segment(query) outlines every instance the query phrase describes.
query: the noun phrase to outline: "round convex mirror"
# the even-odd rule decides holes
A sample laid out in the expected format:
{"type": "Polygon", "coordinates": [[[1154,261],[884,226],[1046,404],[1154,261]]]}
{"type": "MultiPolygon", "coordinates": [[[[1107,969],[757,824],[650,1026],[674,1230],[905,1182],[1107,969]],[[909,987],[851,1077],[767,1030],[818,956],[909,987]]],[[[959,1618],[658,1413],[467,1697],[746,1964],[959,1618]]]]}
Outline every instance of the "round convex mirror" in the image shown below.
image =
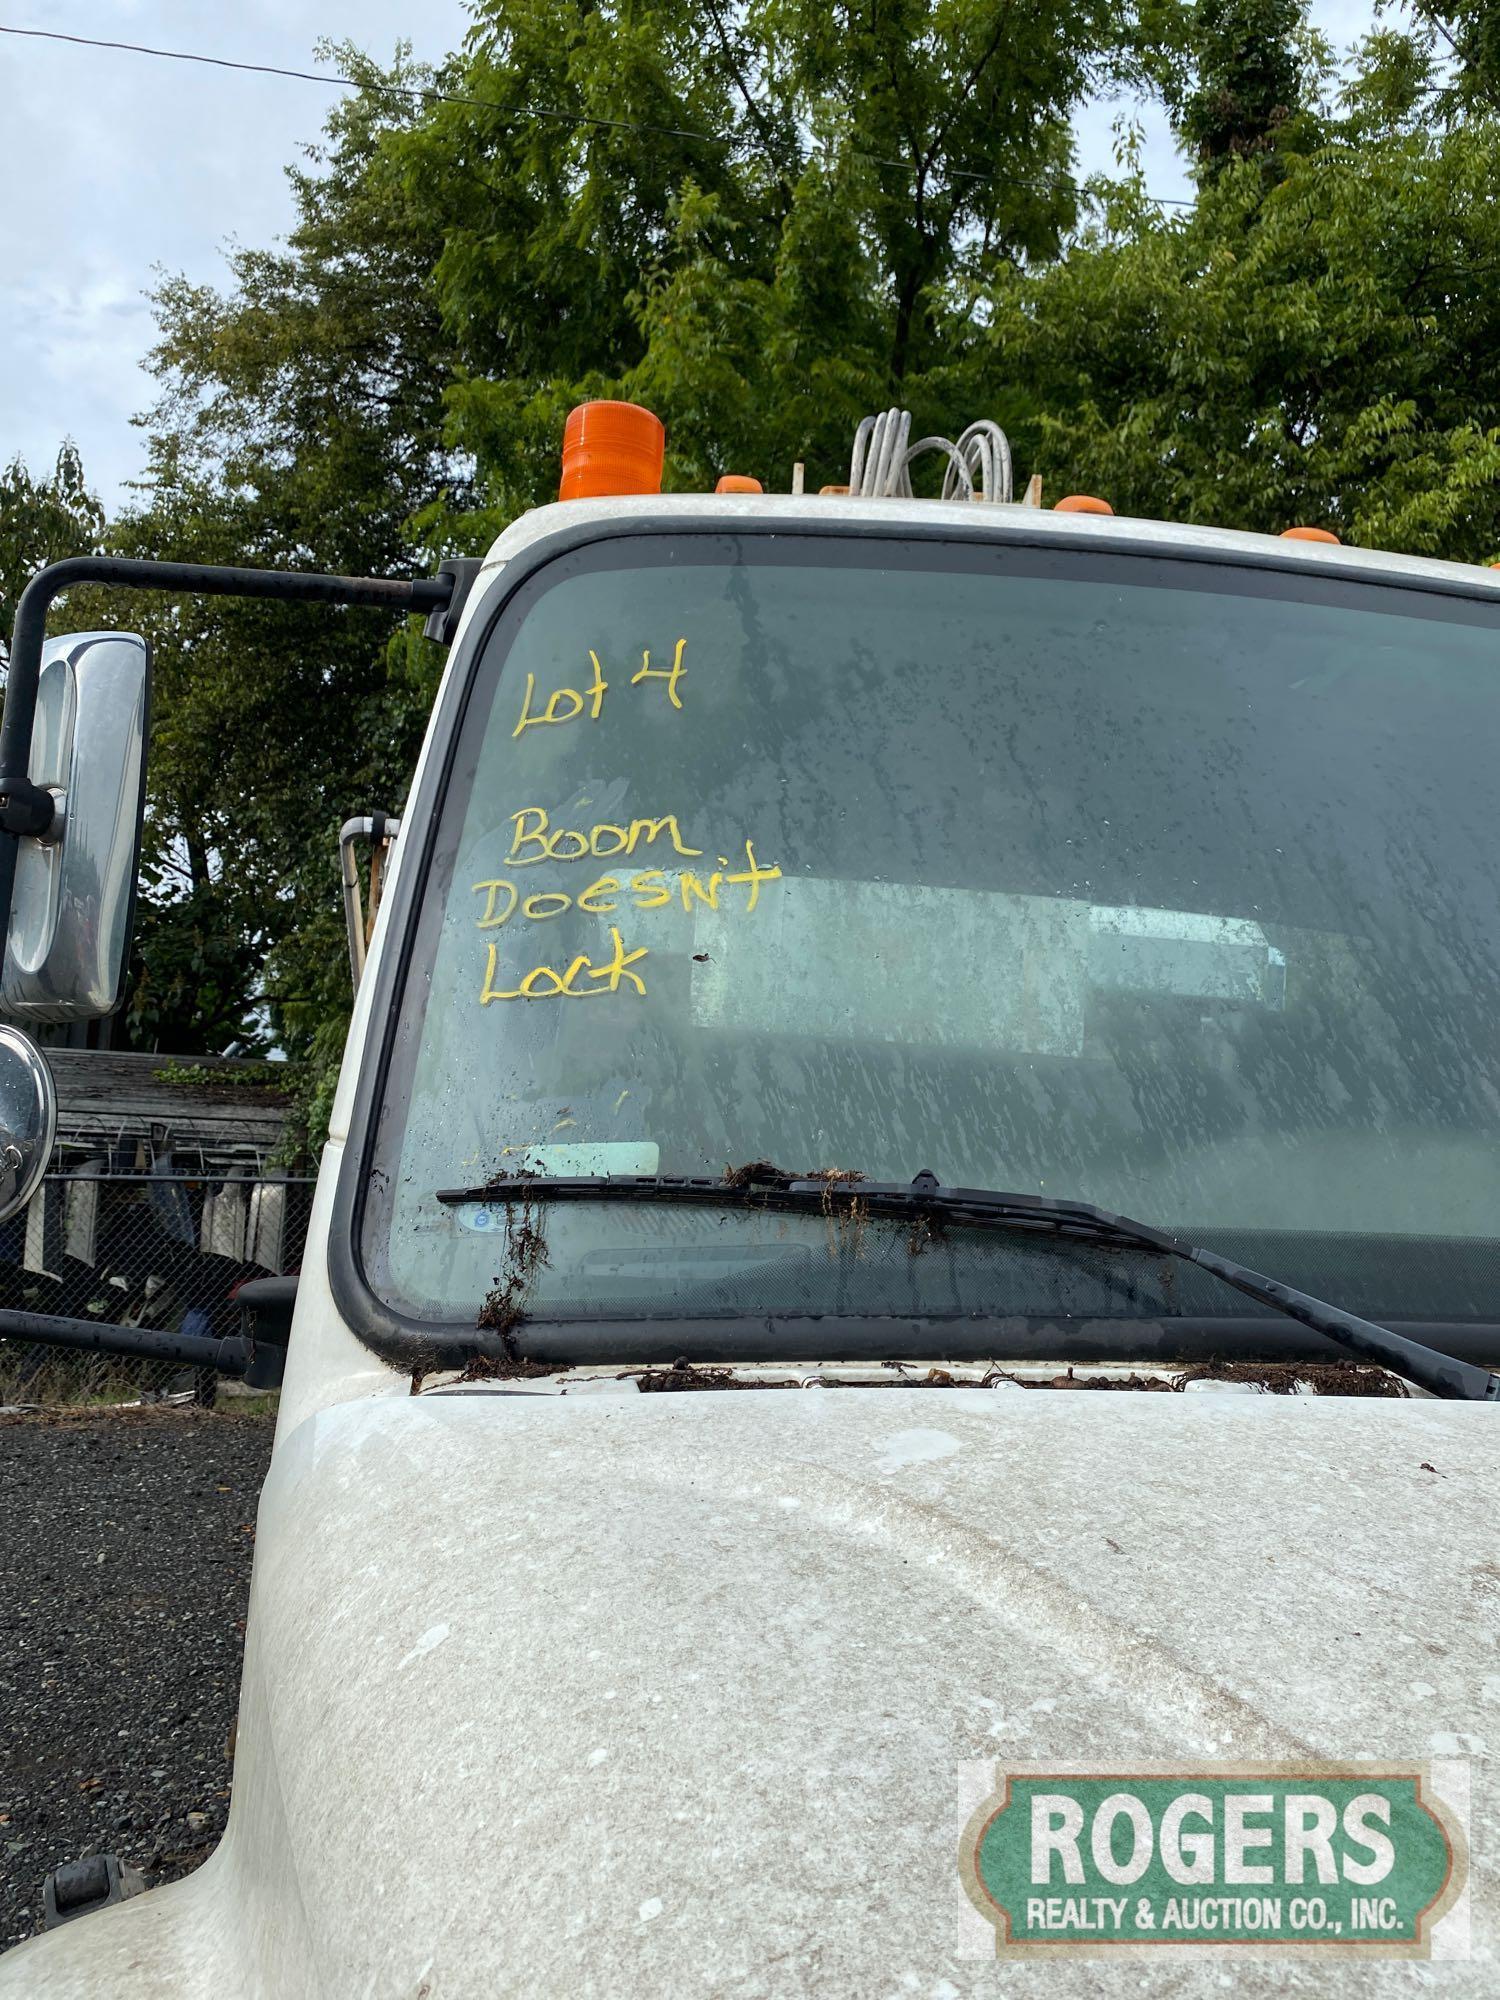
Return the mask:
{"type": "Polygon", "coordinates": [[[11,1217],[27,1204],[46,1170],[54,1145],[57,1109],[55,1085],[50,1068],[40,1050],[16,1027],[0,1023],[0,1222],[11,1217]]]}

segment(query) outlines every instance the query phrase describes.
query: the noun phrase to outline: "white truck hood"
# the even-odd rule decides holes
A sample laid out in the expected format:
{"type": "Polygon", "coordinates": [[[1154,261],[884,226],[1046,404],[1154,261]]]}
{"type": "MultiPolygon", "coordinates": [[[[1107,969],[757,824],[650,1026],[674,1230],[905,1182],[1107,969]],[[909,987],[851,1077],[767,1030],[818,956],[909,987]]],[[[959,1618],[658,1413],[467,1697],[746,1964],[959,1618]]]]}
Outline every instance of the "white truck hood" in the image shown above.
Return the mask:
{"type": "Polygon", "coordinates": [[[197,1875],[21,1947],[0,1965],[0,1995],[441,2000],[508,1994],[875,1994],[1235,1992],[1494,1994],[1499,1824],[1486,1744],[1500,1732],[1497,1410],[1421,1401],[894,1388],[552,1397],[475,1393],[364,1401],[319,1413],[278,1443],[261,1510],[233,1807],[225,1844],[197,1875]],[[1429,1758],[1472,1756],[1472,1961],[1442,1964],[1062,1960],[995,1967],[992,1936],[963,1895],[958,1866],[967,1763],[1429,1758]]]}

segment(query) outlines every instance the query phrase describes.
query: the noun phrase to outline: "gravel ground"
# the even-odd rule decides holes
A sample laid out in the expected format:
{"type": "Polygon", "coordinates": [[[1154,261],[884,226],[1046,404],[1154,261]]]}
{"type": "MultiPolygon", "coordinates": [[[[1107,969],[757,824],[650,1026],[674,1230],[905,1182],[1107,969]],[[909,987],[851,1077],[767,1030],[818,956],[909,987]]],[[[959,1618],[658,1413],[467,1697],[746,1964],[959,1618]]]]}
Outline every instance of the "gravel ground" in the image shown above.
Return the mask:
{"type": "Polygon", "coordinates": [[[41,1928],[41,1883],[48,1868],[86,1854],[113,1851],[158,1882],[185,1873],[205,1859],[222,1833],[226,1814],[257,1499],[270,1454],[273,1424],[266,1416],[151,1409],[0,1419],[0,1950],[41,1928]]]}

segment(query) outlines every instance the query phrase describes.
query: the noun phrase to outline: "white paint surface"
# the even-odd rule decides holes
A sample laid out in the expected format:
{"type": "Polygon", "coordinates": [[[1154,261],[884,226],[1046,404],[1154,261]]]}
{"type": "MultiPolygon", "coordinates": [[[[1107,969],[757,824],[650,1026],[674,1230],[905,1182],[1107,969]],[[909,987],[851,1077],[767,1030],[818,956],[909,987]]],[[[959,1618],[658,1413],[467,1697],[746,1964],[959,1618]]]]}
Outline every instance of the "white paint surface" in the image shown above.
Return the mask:
{"type": "Polygon", "coordinates": [[[433,1626],[423,1633],[412,1648],[401,1660],[398,1665],[398,1671],[403,1670],[429,1653],[449,1637],[450,1627],[446,1623],[433,1626]]]}
{"type": "MultiPolygon", "coordinates": [[[[1494,1994],[1500,1802],[1485,1747],[1495,1666],[1494,1525],[1500,1506],[1493,1410],[1433,1403],[893,1389],[611,1398],[389,1395],[325,1409],[279,1442],[261,1507],[230,1830],[198,1874],[25,1945],[0,1962],[2,2000],[411,2000],[426,1978],[432,1997],[933,1993],[1124,1997],[1170,1989],[1139,1963],[1069,1961],[997,1974],[965,1956],[956,1866],[965,1766],[996,1756],[1082,1765],[1168,1759],[1472,1757],[1475,1961],[1440,1968],[1443,2000],[1494,1994]],[[463,1635],[393,1670],[461,1604],[463,1635]]],[[[1421,1968],[1234,1961],[1234,1991],[1257,1996],[1396,1995],[1421,1968]]],[[[1173,1994],[1207,1991],[1223,1960],[1173,1972],[1173,1994]]]]}
{"type": "Polygon", "coordinates": [[[895,1433],[884,1440],[877,1468],[883,1475],[890,1475],[912,1466],[923,1465],[960,1451],[959,1441],[948,1432],[927,1428],[912,1428],[895,1433]]]}

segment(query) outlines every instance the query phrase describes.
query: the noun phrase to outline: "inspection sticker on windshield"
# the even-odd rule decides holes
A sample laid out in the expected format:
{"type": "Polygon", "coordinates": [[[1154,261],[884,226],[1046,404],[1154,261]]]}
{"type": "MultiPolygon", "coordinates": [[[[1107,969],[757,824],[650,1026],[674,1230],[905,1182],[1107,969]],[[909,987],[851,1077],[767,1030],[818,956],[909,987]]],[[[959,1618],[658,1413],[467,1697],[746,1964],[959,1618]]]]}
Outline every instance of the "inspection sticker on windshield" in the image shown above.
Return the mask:
{"type": "Polygon", "coordinates": [[[960,1848],[960,1871],[969,1900],[992,1930],[998,1956],[1160,1957],[1189,1946],[1223,1955],[1455,1958],[1469,1956],[1468,1840],[1469,1768],[1465,1759],[1403,1764],[1161,1765],[1084,1770],[1002,1764],[965,1765],[965,1803],[972,1805],[960,1848]]]}

